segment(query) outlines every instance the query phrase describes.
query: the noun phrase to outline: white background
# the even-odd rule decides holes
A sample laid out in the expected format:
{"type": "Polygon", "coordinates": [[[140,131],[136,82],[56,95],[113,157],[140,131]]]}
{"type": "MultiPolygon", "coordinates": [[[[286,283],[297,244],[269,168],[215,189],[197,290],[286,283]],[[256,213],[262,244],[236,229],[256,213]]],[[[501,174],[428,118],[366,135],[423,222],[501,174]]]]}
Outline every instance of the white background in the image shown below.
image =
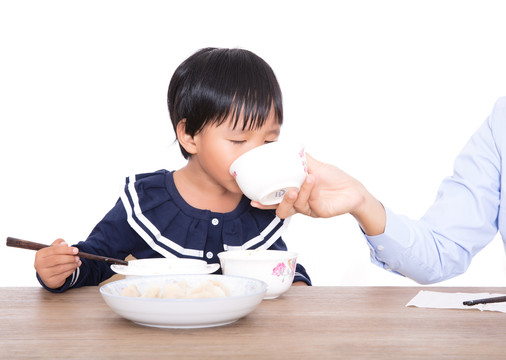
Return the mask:
{"type": "MultiPolygon", "coordinates": [[[[434,199],[441,179],[451,174],[453,159],[487,116],[497,98],[506,94],[506,23],[500,1],[249,1],[28,1],[1,1],[0,7],[0,286],[38,286],[33,270],[34,251],[5,247],[4,238],[12,236],[49,244],[60,236],[72,244],[84,239],[115,202],[126,175],[165,168],[176,169],[183,165],[166,110],[166,90],[173,71],[187,57],[202,46],[241,47],[254,51],[272,66],[283,89],[285,116],[282,136],[300,137],[314,157],[337,165],[363,182],[388,208],[414,218],[420,218],[434,199]]],[[[310,219],[297,214],[284,238],[290,249],[300,252],[299,260],[308,269],[315,285],[417,285],[412,281],[377,268],[369,262],[369,250],[355,221],[348,215],[332,219],[310,219]]],[[[504,285],[506,276],[503,245],[498,238],[474,259],[468,273],[440,285],[504,285]]]]}

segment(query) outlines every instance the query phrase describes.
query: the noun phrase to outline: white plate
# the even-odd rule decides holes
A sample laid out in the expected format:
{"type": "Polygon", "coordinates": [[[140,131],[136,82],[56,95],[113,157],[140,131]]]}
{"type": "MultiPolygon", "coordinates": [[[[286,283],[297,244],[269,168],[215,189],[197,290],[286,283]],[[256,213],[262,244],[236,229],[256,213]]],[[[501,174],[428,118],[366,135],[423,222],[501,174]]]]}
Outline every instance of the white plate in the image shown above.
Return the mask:
{"type": "Polygon", "coordinates": [[[117,273],[128,277],[135,276],[170,275],[168,274],[209,274],[214,272],[219,269],[220,264],[207,264],[204,260],[177,258],[149,258],[147,259],[132,260],[128,262],[128,266],[114,264],[110,266],[112,270],[117,273]]]}
{"type": "Polygon", "coordinates": [[[138,277],[111,282],[100,287],[100,292],[106,302],[117,314],[138,324],[148,326],[166,328],[195,328],[219,326],[231,323],[249,314],[260,304],[267,289],[267,284],[259,280],[249,278],[221,275],[165,275],[167,276],[138,277]],[[230,295],[225,297],[190,299],[173,299],[130,297],[121,295],[122,289],[134,283],[142,295],[150,286],[159,285],[185,280],[192,289],[206,281],[213,280],[219,282],[227,288],[230,295]]]}

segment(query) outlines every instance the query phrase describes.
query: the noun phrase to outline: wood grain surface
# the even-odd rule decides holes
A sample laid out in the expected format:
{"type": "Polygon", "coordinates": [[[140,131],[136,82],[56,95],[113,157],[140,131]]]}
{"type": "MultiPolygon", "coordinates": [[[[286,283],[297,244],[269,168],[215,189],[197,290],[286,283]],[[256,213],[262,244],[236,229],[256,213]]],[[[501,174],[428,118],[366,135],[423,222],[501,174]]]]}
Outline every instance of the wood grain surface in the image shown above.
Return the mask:
{"type": "Polygon", "coordinates": [[[22,288],[0,288],[1,323],[0,330],[0,358],[97,359],[296,359],[506,359],[506,313],[472,310],[424,309],[404,306],[421,290],[504,293],[505,288],[358,287],[293,287],[278,299],[264,300],[254,312],[232,324],[219,327],[199,329],[163,329],[140,326],[116,315],[104,302],[97,286],[70,290],[62,294],[52,294],[38,287],[22,288]]]}

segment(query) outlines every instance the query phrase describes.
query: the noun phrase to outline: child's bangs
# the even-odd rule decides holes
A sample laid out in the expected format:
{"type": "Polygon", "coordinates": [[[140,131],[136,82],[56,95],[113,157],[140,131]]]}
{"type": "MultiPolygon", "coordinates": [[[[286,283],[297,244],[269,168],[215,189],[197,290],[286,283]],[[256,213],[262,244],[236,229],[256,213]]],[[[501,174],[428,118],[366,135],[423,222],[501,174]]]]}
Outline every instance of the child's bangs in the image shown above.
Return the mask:
{"type": "Polygon", "coordinates": [[[236,94],[228,112],[224,113],[221,122],[225,121],[230,115],[233,128],[239,127],[243,130],[252,130],[261,128],[265,123],[271,112],[274,112],[275,120],[281,125],[283,120],[282,109],[272,96],[267,95],[260,99],[258,95],[251,96],[249,92],[246,94],[236,94]]]}
{"type": "Polygon", "coordinates": [[[282,125],[283,118],[282,95],[279,85],[274,73],[270,67],[264,60],[250,52],[236,49],[228,51],[215,62],[213,72],[214,80],[213,84],[217,94],[222,101],[219,101],[217,121],[221,123],[231,116],[234,128],[239,127],[243,130],[257,129],[263,126],[272,111],[277,122],[282,125]]]}

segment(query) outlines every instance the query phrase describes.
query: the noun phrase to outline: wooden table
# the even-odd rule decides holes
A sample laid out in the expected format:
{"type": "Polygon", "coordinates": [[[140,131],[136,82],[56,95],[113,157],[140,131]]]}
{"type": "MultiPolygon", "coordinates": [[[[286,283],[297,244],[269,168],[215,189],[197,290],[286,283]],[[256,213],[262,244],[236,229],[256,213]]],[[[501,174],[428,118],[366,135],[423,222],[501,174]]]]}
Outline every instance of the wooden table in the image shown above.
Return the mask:
{"type": "MultiPolygon", "coordinates": [[[[31,358],[60,359],[119,359],[132,358],[140,360],[169,358],[174,359],[366,359],[506,359],[506,313],[472,310],[424,309],[404,306],[422,287],[293,287],[279,299],[264,300],[254,312],[234,323],[220,327],[197,329],[163,329],[140,326],[116,315],[104,302],[97,287],[74,289],[62,294],[52,294],[40,288],[0,288],[0,359],[31,358]]],[[[436,291],[505,293],[505,288],[431,288],[436,291]]]]}

